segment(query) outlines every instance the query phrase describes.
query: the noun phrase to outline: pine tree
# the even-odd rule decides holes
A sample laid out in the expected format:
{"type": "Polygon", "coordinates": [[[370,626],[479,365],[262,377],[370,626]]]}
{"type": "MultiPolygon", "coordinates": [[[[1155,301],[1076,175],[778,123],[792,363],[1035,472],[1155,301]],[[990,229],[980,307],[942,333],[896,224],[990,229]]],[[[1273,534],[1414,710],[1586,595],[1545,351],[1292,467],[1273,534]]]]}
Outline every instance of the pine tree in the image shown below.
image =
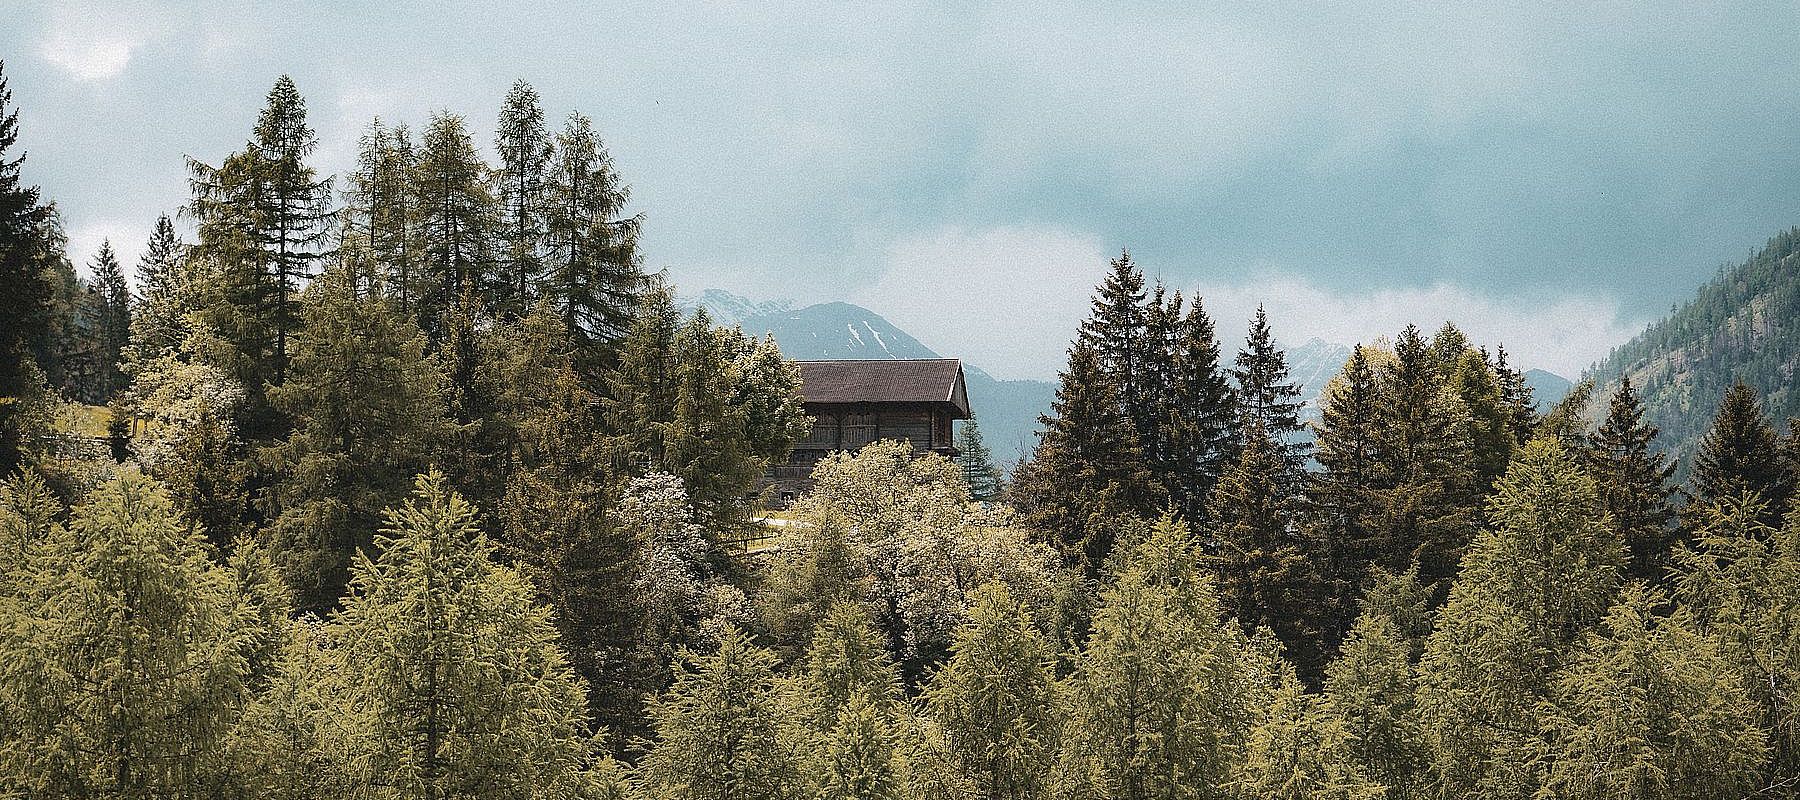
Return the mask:
{"type": "Polygon", "coordinates": [[[1332,598],[1327,638],[1348,628],[1347,610],[1354,606],[1351,595],[1361,587],[1371,568],[1386,561],[1380,526],[1381,492],[1386,475],[1381,469],[1379,425],[1384,401],[1376,369],[1371,365],[1368,351],[1358,344],[1340,374],[1327,384],[1321,399],[1321,418],[1317,425],[1315,457],[1322,469],[1309,475],[1304,505],[1309,538],[1323,546],[1318,568],[1332,598]]]}
{"type": "MultiPolygon", "coordinates": [[[[649,287],[640,267],[636,246],[641,216],[623,216],[630,194],[588,118],[572,113],[556,137],[550,169],[546,231],[551,251],[546,291],[563,313],[566,326],[586,350],[608,349],[626,335],[641,294],[649,287]]],[[[607,363],[603,353],[590,355],[590,362],[607,363]]]]}
{"type": "Polygon", "coordinates": [[[235,720],[245,692],[250,640],[242,606],[227,572],[211,561],[200,533],[179,519],[167,496],[152,481],[128,472],[97,490],[74,514],[71,527],[50,526],[27,567],[7,635],[0,639],[0,692],[8,724],[0,739],[0,791],[40,797],[89,797],[207,796],[218,790],[225,775],[220,746],[235,720]]]}
{"type": "Polygon", "coordinates": [[[1553,683],[1544,725],[1544,795],[1575,799],[1729,797],[1756,793],[1757,775],[1766,751],[1763,732],[1755,723],[1754,703],[1731,672],[1715,641],[1695,631],[1686,612],[1663,616],[1667,599],[1654,591],[1634,586],[1604,618],[1604,636],[1594,636],[1553,683]]]}
{"type": "Polygon", "coordinates": [[[122,368],[124,349],[129,342],[131,315],[131,294],[120,264],[108,241],[104,241],[90,265],[93,276],[93,289],[89,295],[93,302],[94,332],[98,354],[98,383],[94,396],[98,402],[106,402],[125,386],[126,376],[122,368]]]}
{"type": "Polygon", "coordinates": [[[493,175],[494,195],[501,209],[496,232],[500,241],[493,292],[495,313],[502,317],[522,317],[533,308],[541,279],[547,232],[545,226],[548,173],[552,150],[551,139],[537,92],[523,79],[515,82],[503,102],[495,135],[495,149],[501,161],[493,175]]]}
{"type": "MultiPolygon", "coordinates": [[[[1159,465],[1163,483],[1172,505],[1183,518],[1194,524],[1205,518],[1206,507],[1215,484],[1237,458],[1237,426],[1235,397],[1220,362],[1220,351],[1212,321],[1197,296],[1181,321],[1172,348],[1172,373],[1166,407],[1159,409],[1162,450],[1159,465]]],[[[1178,312],[1182,301],[1178,293],[1171,305],[1170,314],[1178,312]]]]}
{"type": "Polygon", "coordinates": [[[969,487],[971,496],[978,501],[994,500],[1001,491],[1000,470],[993,464],[991,454],[984,442],[976,419],[973,415],[960,425],[957,436],[958,453],[955,460],[962,469],[964,478],[969,487]]]}
{"type": "Polygon", "coordinates": [[[655,732],[654,743],[639,743],[646,751],[640,763],[640,777],[652,796],[696,800],[784,800],[801,797],[801,762],[775,674],[775,655],[754,645],[746,635],[734,629],[725,634],[715,655],[686,654],[677,664],[674,684],[650,705],[648,715],[655,732]]]}
{"type": "Polygon", "coordinates": [[[0,297],[6,298],[7,313],[0,315],[0,475],[10,475],[20,464],[24,440],[22,399],[29,394],[38,371],[31,365],[33,345],[47,326],[53,289],[44,274],[50,255],[46,235],[52,220],[52,208],[41,201],[38,187],[23,184],[20,171],[25,153],[14,153],[18,135],[18,116],[4,72],[4,62],[0,62],[0,297]]]}
{"type": "Polygon", "coordinates": [[[1039,419],[1044,427],[1032,461],[1023,467],[1015,489],[1019,504],[1033,524],[1052,535],[1070,563],[1082,565],[1090,575],[1097,574],[1111,548],[1110,518],[1123,515],[1151,516],[1162,501],[1160,489],[1143,463],[1141,445],[1129,420],[1121,412],[1114,384],[1108,381],[1097,352],[1083,340],[1076,341],[1050,414],[1039,419]]]}
{"type": "Polygon", "coordinates": [[[1350,736],[1349,755],[1368,777],[1387,787],[1390,799],[1414,797],[1428,760],[1416,708],[1415,686],[1409,640],[1392,619],[1373,608],[1365,608],[1345,639],[1339,659],[1331,664],[1326,673],[1325,696],[1334,712],[1341,717],[1350,736]]]}
{"type": "Polygon", "coordinates": [[[1701,442],[1690,481],[1692,499],[1689,508],[1698,513],[1730,497],[1748,497],[1765,505],[1764,522],[1771,526],[1778,525],[1788,507],[1793,487],[1783,461],[1773,426],[1764,417],[1754,390],[1740,382],[1727,391],[1710,430],[1701,442]]]}
{"type": "Polygon", "coordinates": [[[423,333],[379,298],[357,297],[346,274],[333,270],[311,284],[304,302],[304,325],[295,341],[294,363],[289,383],[270,392],[276,407],[294,420],[295,433],[268,453],[279,477],[270,494],[272,524],[268,528],[273,556],[296,593],[299,608],[318,611],[332,607],[341,594],[358,550],[368,550],[383,510],[405,498],[414,476],[431,464],[450,431],[445,417],[443,379],[434,361],[426,356],[423,333]]]}
{"type": "Polygon", "coordinates": [[[1608,417],[1590,439],[1590,446],[1583,451],[1585,465],[1597,482],[1605,508],[1630,554],[1629,577],[1656,582],[1663,580],[1669,552],[1675,536],[1675,513],[1670,501],[1677,488],[1668,483],[1676,465],[1654,447],[1658,429],[1643,421],[1643,411],[1629,376],[1624,376],[1610,403],[1608,417]]]}
{"type": "Polygon", "coordinates": [[[413,165],[412,183],[417,206],[422,288],[419,298],[422,325],[435,343],[442,343],[449,335],[452,315],[470,306],[471,298],[481,298],[491,261],[488,241],[494,226],[494,202],[483,183],[487,168],[477,152],[461,117],[445,113],[432,116],[413,165]]]}
{"type": "Polygon", "coordinates": [[[192,327],[187,315],[193,310],[193,289],[187,284],[185,246],[177,235],[167,214],[160,216],[137,267],[138,300],[130,327],[131,344],[129,361],[135,373],[156,360],[175,354],[184,344],[192,327]]]}
{"type": "Polygon", "coordinates": [[[990,800],[1025,800],[1040,796],[1053,758],[1057,732],[1057,716],[1051,646],[1033,624],[1028,611],[1000,584],[990,583],[976,589],[971,600],[968,619],[958,631],[950,659],[934,676],[926,694],[927,710],[943,731],[945,741],[961,771],[972,781],[978,796],[990,800]]]}
{"type": "Polygon", "coordinates": [[[582,688],[559,650],[547,610],[532,603],[530,586],[515,571],[493,564],[494,547],[480,532],[475,509],[448,488],[446,479],[436,472],[420,477],[410,499],[387,514],[385,529],[373,540],[378,557],[358,559],[341,611],[328,632],[341,661],[341,672],[321,678],[337,684],[332,710],[340,719],[357,721],[363,729],[334,726],[328,745],[355,786],[388,786],[394,798],[495,796],[580,797],[590,788],[593,747],[585,716],[582,688]]]}
{"type": "Polygon", "coordinates": [[[1298,418],[1300,386],[1289,382],[1285,353],[1276,345],[1264,309],[1259,305],[1247,335],[1245,347],[1237,353],[1232,373],[1237,389],[1236,398],[1240,419],[1240,429],[1247,432],[1257,428],[1279,445],[1287,467],[1280,479],[1289,491],[1297,491],[1300,472],[1308,455],[1306,445],[1295,437],[1303,430],[1298,418]]]}

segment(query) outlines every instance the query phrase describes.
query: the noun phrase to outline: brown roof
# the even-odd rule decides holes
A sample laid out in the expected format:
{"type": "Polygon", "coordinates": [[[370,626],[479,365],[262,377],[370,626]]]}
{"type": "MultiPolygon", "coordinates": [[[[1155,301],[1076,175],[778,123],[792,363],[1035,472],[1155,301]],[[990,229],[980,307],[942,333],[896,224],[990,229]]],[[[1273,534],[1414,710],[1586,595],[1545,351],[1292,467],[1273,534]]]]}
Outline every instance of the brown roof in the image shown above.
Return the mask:
{"type": "Polygon", "coordinates": [[[966,418],[970,412],[961,364],[958,359],[883,359],[879,360],[829,360],[796,362],[800,373],[802,398],[809,403],[870,403],[893,402],[918,403],[945,403],[966,418]]]}

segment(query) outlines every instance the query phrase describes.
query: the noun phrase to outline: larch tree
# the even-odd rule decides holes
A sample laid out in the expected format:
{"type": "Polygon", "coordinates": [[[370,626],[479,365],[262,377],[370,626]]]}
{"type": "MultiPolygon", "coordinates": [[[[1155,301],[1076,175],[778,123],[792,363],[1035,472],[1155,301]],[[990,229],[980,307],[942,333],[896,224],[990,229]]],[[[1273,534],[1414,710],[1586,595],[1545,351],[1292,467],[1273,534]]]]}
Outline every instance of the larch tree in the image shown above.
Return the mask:
{"type": "Polygon", "coordinates": [[[1740,381],[1726,392],[1711,428],[1702,440],[1693,464],[1689,507],[1697,515],[1729,498],[1747,498],[1764,506],[1764,523],[1778,526],[1789,505],[1793,487],[1779,447],[1775,430],[1762,411],[1755,391],[1740,381]]]}
{"type": "Polygon", "coordinates": [[[558,648],[548,610],[534,603],[528,582],[515,571],[494,564],[495,548],[480,531],[475,509],[452,490],[439,472],[420,476],[411,496],[387,514],[385,526],[374,540],[375,557],[359,557],[342,608],[327,631],[342,671],[331,711],[364,725],[363,730],[336,728],[328,745],[355,786],[368,787],[379,797],[418,798],[501,796],[555,799],[588,797],[598,756],[588,727],[582,686],[558,648]]]}
{"type": "Polygon", "coordinates": [[[1755,704],[1735,675],[1715,640],[1698,632],[1683,609],[1665,617],[1666,596],[1634,585],[1605,617],[1601,634],[1593,635],[1552,683],[1543,724],[1544,795],[1575,800],[1610,800],[1737,796],[1757,793],[1759,772],[1766,754],[1765,733],[1756,724],[1755,704]]]}
{"type": "Polygon", "coordinates": [[[267,453],[278,477],[268,497],[273,521],[266,530],[273,556],[296,593],[299,608],[320,611],[333,607],[342,593],[358,551],[369,549],[384,510],[406,497],[414,476],[434,463],[450,431],[444,407],[444,382],[435,360],[427,355],[424,334],[380,297],[358,297],[347,274],[333,270],[308,287],[289,383],[271,391],[271,401],[294,422],[294,434],[267,453]]]}
{"type": "Polygon", "coordinates": [[[524,80],[514,82],[503,103],[495,133],[495,147],[500,163],[492,173],[493,195],[500,207],[496,233],[499,243],[492,289],[495,313],[502,317],[522,317],[533,309],[543,272],[546,243],[547,192],[552,145],[538,93],[524,80]]]}
{"type": "Polygon", "coordinates": [[[1350,735],[1349,753],[1365,775],[1387,788],[1387,797],[1397,800],[1416,796],[1428,757],[1416,709],[1416,684],[1411,663],[1412,649],[1406,636],[1388,615],[1375,608],[1367,608],[1358,618],[1342,645],[1341,656],[1327,668],[1324,695],[1350,735]]]}
{"type": "Polygon", "coordinates": [[[245,606],[226,570],[213,563],[200,533],[181,519],[158,484],[128,471],[99,489],[75,510],[70,527],[37,525],[43,538],[16,587],[15,619],[0,640],[0,690],[10,723],[0,737],[0,789],[26,796],[61,797],[203,796],[221,790],[228,773],[222,745],[235,720],[246,690],[249,644],[245,606]]]}
{"type": "Polygon", "coordinates": [[[549,166],[545,228],[550,253],[545,291],[563,313],[565,324],[589,356],[584,369],[611,362],[606,352],[625,336],[632,324],[633,310],[648,287],[636,247],[642,216],[624,214],[630,194],[588,117],[572,113],[554,140],[554,153],[549,166]]]}
{"type": "Polygon", "coordinates": [[[1384,786],[1365,775],[1352,750],[1356,740],[1333,706],[1321,696],[1304,692],[1298,680],[1288,677],[1276,691],[1266,719],[1257,726],[1246,743],[1242,775],[1235,782],[1244,796],[1277,800],[1371,800],[1388,797],[1384,786]]]}
{"type": "Polygon", "coordinates": [[[377,117],[359,138],[356,166],[348,176],[344,211],[344,247],[357,249],[366,254],[373,277],[379,278],[382,290],[405,314],[414,315],[423,288],[417,227],[419,218],[413,182],[416,155],[410,131],[403,125],[387,126],[377,117]]]}
{"type": "Polygon", "coordinates": [[[1054,760],[1058,733],[1058,714],[1054,673],[1050,670],[1054,653],[1023,605],[1000,584],[990,582],[974,591],[968,619],[957,632],[950,659],[937,671],[925,693],[927,712],[940,727],[952,757],[983,800],[1026,800],[1043,795],[1054,760]]]}
{"type": "Polygon", "coordinates": [[[20,465],[24,437],[25,398],[34,392],[34,384],[43,380],[37,366],[33,364],[32,351],[49,320],[52,290],[44,269],[50,254],[45,235],[52,221],[52,208],[41,200],[39,188],[25,184],[20,173],[26,154],[15,150],[19,133],[17,112],[4,72],[4,62],[0,62],[0,297],[6,297],[8,312],[0,317],[0,474],[9,475],[20,465]]]}
{"type": "Polygon", "coordinates": [[[679,800],[797,800],[804,796],[803,759],[781,683],[774,672],[775,654],[756,646],[747,635],[734,629],[726,634],[712,655],[688,653],[678,662],[673,686],[651,703],[647,712],[655,738],[639,744],[645,751],[639,763],[640,780],[651,795],[679,800]]]}
{"type": "Polygon", "coordinates": [[[1608,414],[1582,453],[1585,465],[1597,482],[1605,508],[1630,553],[1629,577],[1655,582],[1663,581],[1670,551],[1677,533],[1675,512],[1671,499],[1678,489],[1669,481],[1677,465],[1655,447],[1658,429],[1644,420],[1642,407],[1629,376],[1624,376],[1610,401],[1608,414]]]}

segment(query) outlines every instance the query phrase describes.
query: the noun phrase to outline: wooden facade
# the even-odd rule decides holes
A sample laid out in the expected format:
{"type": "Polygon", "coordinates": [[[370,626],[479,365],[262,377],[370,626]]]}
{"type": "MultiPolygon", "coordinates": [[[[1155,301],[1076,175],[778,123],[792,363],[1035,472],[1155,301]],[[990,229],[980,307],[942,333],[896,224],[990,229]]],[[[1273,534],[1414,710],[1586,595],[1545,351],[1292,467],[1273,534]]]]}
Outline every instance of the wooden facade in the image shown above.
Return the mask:
{"type": "Polygon", "coordinates": [[[802,381],[800,391],[806,413],[816,419],[810,435],[796,444],[787,463],[772,467],[769,476],[773,491],[770,500],[784,503],[806,487],[813,465],[832,452],[856,450],[879,439],[908,441],[918,453],[931,452],[954,458],[953,422],[971,416],[962,367],[957,359],[893,360],[797,361],[802,381]]]}

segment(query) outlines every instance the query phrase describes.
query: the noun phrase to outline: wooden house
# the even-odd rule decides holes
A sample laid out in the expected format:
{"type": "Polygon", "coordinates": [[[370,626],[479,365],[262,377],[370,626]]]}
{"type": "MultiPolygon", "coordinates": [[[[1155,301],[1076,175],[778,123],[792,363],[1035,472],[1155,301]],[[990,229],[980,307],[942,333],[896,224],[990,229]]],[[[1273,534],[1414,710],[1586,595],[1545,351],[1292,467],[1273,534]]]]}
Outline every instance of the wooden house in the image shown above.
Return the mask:
{"type": "Polygon", "coordinates": [[[784,503],[806,487],[813,465],[833,451],[854,451],[881,438],[908,441],[918,453],[932,452],[955,457],[952,421],[971,417],[962,367],[958,359],[879,360],[830,360],[797,362],[801,380],[800,392],[806,413],[816,419],[810,435],[796,444],[787,463],[772,467],[769,476],[777,500],[784,503]]]}

